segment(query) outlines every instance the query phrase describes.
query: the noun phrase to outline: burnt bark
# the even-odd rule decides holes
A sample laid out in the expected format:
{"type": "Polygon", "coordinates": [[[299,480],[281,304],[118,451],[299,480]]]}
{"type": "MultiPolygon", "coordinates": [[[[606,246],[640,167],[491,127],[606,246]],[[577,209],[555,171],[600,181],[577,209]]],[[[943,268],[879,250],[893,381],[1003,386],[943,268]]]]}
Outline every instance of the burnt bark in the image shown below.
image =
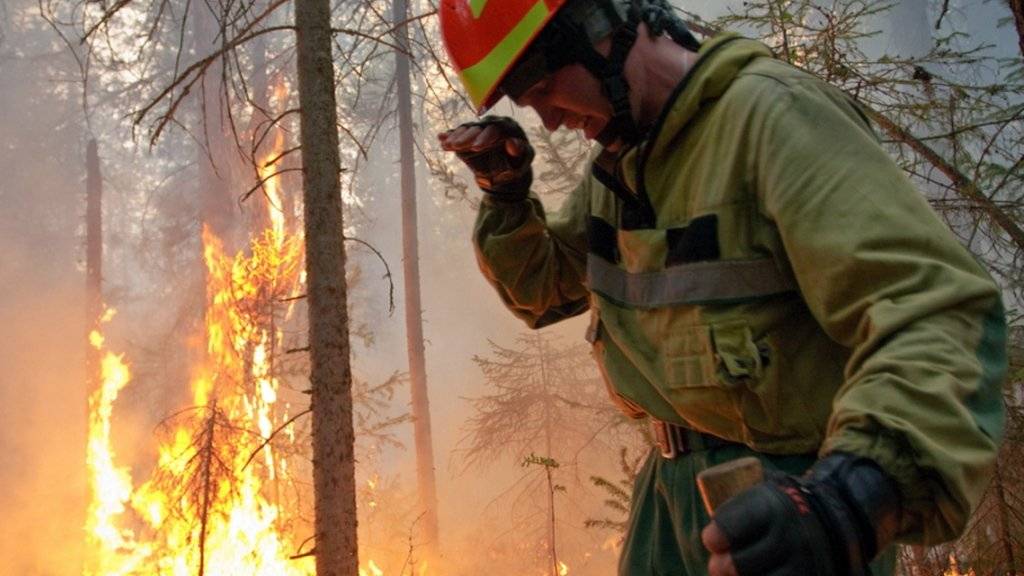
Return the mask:
{"type": "MultiPolygon", "coordinates": [[[[222,99],[222,89],[225,84],[223,58],[217,58],[210,66],[200,81],[200,88],[196,103],[196,123],[192,130],[197,146],[196,155],[200,204],[200,218],[224,243],[227,250],[232,253],[239,248],[233,236],[236,212],[230,192],[232,185],[231,177],[232,169],[231,155],[227,153],[229,149],[230,130],[225,116],[227,110],[222,99]]],[[[217,49],[219,39],[225,37],[217,16],[212,10],[212,4],[200,3],[193,8],[192,21],[194,52],[201,57],[217,49]]]]}
{"type": "MultiPolygon", "coordinates": [[[[90,422],[90,398],[101,386],[102,381],[101,362],[101,351],[91,344],[90,335],[94,330],[98,330],[103,312],[102,285],[102,177],[96,139],[89,139],[86,151],[86,238],[85,243],[86,263],[85,310],[85,390],[84,399],[86,443],[81,446],[83,455],[87,453],[90,422]]],[[[92,496],[87,486],[82,503],[89,503],[92,496]]],[[[95,568],[89,566],[88,562],[92,557],[87,553],[85,557],[86,564],[81,568],[95,568]]],[[[78,525],[84,525],[85,508],[80,510],[82,522],[78,525]]]]}
{"type": "Polygon", "coordinates": [[[100,351],[88,344],[88,334],[99,328],[100,319],[103,313],[102,290],[102,177],[97,143],[94,138],[87,143],[86,166],[86,296],[86,320],[87,352],[86,357],[87,379],[87,395],[98,389],[100,378],[100,351]]]}
{"type": "Polygon", "coordinates": [[[295,0],[295,15],[301,144],[302,150],[310,354],[311,363],[313,460],[316,568],[318,576],[356,576],[358,572],[356,493],[354,474],[354,434],[352,416],[352,384],[345,270],[346,259],[343,232],[343,218],[339,175],[340,169],[329,0],[295,0]]]}
{"type": "Polygon", "coordinates": [[[403,23],[407,20],[408,6],[406,0],[395,0],[393,5],[396,40],[396,76],[398,104],[400,150],[403,246],[403,264],[407,344],[412,402],[418,495],[422,512],[423,536],[430,556],[438,556],[439,540],[435,470],[432,440],[432,431],[426,375],[420,285],[414,139],[413,131],[408,28],[403,23]]]}

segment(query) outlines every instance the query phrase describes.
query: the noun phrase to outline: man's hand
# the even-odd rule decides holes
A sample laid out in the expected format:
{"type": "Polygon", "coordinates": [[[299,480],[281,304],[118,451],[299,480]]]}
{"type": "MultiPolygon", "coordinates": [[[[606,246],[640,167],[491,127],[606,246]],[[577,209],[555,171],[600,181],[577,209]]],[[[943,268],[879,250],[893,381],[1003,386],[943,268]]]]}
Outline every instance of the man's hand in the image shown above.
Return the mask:
{"type": "Polygon", "coordinates": [[[708,567],[710,576],[861,576],[869,574],[868,564],[894,537],[899,521],[900,499],[893,482],[872,462],[846,454],[833,454],[820,461],[804,478],[770,472],[766,480],[723,504],[715,513],[713,520],[702,532],[702,541],[711,554],[708,567]]]}
{"type": "Polygon", "coordinates": [[[534,151],[521,127],[511,118],[496,116],[487,116],[478,121],[463,124],[438,136],[442,149],[456,153],[473,172],[479,187],[493,197],[508,201],[522,200],[528,194],[532,179],[531,163],[534,156],[534,151]]]}

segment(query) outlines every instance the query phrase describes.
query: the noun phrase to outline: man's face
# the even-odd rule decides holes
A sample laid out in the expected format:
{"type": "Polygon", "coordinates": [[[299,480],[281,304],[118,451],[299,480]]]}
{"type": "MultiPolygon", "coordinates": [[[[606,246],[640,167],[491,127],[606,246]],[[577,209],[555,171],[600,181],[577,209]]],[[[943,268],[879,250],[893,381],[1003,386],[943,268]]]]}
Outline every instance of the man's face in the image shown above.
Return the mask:
{"type": "Polygon", "coordinates": [[[595,140],[612,117],[613,113],[611,105],[603,93],[600,82],[585,68],[579,64],[572,64],[563,67],[545,77],[518,97],[513,99],[516,105],[532,107],[540,117],[546,129],[552,132],[562,126],[576,130],[582,130],[588,139],[595,140]]]}

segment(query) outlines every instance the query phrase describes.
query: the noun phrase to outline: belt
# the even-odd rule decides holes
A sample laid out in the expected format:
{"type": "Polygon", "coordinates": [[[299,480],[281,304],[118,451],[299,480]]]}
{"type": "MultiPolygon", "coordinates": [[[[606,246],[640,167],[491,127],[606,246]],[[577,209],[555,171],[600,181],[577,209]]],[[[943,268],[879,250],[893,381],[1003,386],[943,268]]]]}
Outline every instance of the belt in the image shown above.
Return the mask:
{"type": "Polygon", "coordinates": [[[651,418],[652,431],[662,457],[667,459],[671,459],[698,451],[702,451],[729,446],[738,446],[738,443],[731,442],[718,437],[698,432],[685,427],[651,418]]]}

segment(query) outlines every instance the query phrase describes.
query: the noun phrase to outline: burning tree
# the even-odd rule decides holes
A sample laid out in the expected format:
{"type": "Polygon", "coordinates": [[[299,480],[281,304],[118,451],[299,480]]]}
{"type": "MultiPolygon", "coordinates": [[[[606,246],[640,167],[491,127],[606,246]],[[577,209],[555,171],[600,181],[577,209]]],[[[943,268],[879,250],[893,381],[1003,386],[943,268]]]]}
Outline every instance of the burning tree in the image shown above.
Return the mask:
{"type": "MultiPolygon", "coordinates": [[[[168,419],[157,465],[150,479],[133,492],[127,472],[110,473],[109,420],[116,391],[126,383],[126,370],[104,359],[105,385],[93,404],[93,413],[104,417],[94,425],[89,449],[97,500],[107,499],[105,520],[95,519],[92,524],[108,528],[91,530],[94,574],[172,573],[221,574],[308,574],[308,566],[288,559],[299,546],[293,539],[296,518],[285,512],[296,505],[296,496],[287,496],[297,473],[290,458],[298,449],[292,404],[280,401],[281,385],[275,366],[282,344],[281,325],[291,314],[300,284],[301,236],[289,234],[283,213],[270,216],[271,225],[252,241],[249,254],[227,255],[219,238],[206,231],[204,241],[208,283],[205,328],[206,353],[192,380],[193,406],[168,419]],[[142,529],[111,529],[114,519],[129,503],[142,529]],[[116,368],[108,378],[108,364],[116,368]]],[[[121,519],[123,527],[134,524],[121,519]]],[[[267,193],[277,194],[272,185],[267,193]]]]}
{"type": "MultiPolygon", "coordinates": [[[[283,25],[272,16],[285,2],[254,3],[236,13],[233,8],[165,2],[105,5],[47,2],[43,7],[58,31],[77,26],[89,56],[117,71],[133,68],[145,79],[126,89],[142,102],[134,117],[136,125],[149,120],[151,146],[167,128],[188,124],[199,147],[200,215],[210,226],[203,235],[206,285],[205,338],[208,345],[193,381],[193,405],[166,421],[159,462],[151,480],[119,501],[132,506],[120,544],[105,552],[107,566],[138,566],[228,574],[218,554],[240,555],[252,559],[239,573],[308,573],[310,560],[288,558],[316,554],[319,574],[356,573],[352,381],[350,364],[339,158],[329,8],[326,4],[297,2],[295,26],[283,25]],[[309,310],[309,339],[292,352],[307,355],[312,377],[311,400],[316,521],[314,546],[300,545],[295,535],[308,529],[297,502],[305,493],[294,480],[310,471],[302,462],[304,396],[286,407],[287,386],[281,389],[283,328],[296,304],[309,310]],[[229,197],[239,189],[238,162],[246,138],[258,182],[244,197],[258,193],[267,212],[249,221],[251,241],[241,241],[247,253],[231,257],[239,235],[229,197]],[[288,107],[287,91],[268,94],[265,68],[269,34],[296,30],[295,47],[274,35],[276,50],[287,55],[296,47],[300,108],[288,107]],[[123,58],[115,49],[144,22],[152,48],[178,41],[173,63],[154,58],[123,58]],[[284,173],[301,169],[284,164],[302,150],[305,202],[294,202],[277,192],[284,173]],[[239,510],[247,505],[252,524],[244,529],[254,537],[266,525],[273,541],[234,540],[239,510]],[[302,123],[301,142],[285,143],[283,126],[298,112],[302,123]],[[305,209],[306,241],[290,226],[297,210],[305,209]],[[186,105],[189,94],[202,94],[192,110],[186,105]],[[181,22],[168,17],[181,9],[181,22]],[[237,119],[249,115],[248,129],[237,119]],[[274,142],[274,150],[264,154],[268,142],[274,142]]],[[[291,59],[277,59],[279,70],[287,72],[291,59]]],[[[380,394],[382,387],[370,387],[366,395],[380,394]]],[[[278,74],[278,88],[288,81],[278,74]]]]}

